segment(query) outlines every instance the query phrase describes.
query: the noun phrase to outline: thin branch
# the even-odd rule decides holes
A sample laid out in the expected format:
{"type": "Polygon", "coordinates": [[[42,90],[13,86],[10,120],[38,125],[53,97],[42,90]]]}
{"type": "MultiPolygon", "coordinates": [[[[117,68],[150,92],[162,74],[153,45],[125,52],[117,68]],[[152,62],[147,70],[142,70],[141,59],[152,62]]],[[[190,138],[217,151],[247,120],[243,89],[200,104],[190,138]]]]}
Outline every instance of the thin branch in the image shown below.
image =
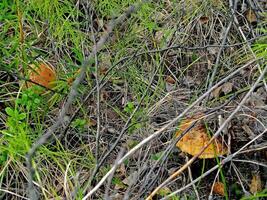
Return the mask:
{"type": "MultiPolygon", "coordinates": [[[[100,89],[99,72],[98,58],[96,53],[95,55],[95,70],[96,88],[96,92],[97,100],[96,104],[97,104],[96,108],[97,122],[96,139],[96,152],[95,150],[96,165],[98,164],[99,154],[99,148],[100,130],[101,125],[100,122],[100,89]]],[[[94,29],[92,25],[91,26],[91,30],[93,38],[94,45],[95,43],[96,45],[96,41],[94,33],[94,29]]],[[[93,23],[92,14],[91,16],[91,23],[93,23]]]]}
{"type": "MultiPolygon", "coordinates": [[[[193,187],[197,200],[200,200],[199,194],[197,188],[195,184],[193,182],[193,187]]],[[[192,173],[190,165],[188,168],[188,172],[191,183],[193,180],[192,173]]],[[[187,155],[186,157],[186,162],[188,162],[188,158],[189,159],[187,155]]]]}
{"type": "Polygon", "coordinates": [[[10,194],[17,197],[21,199],[29,200],[31,199],[27,198],[15,193],[5,189],[0,188],[0,191],[10,194]]]}
{"type": "MultiPolygon", "coordinates": [[[[236,17],[235,10],[231,7],[230,6],[232,14],[234,18],[234,21],[237,26],[237,28],[241,35],[245,43],[249,49],[249,50],[253,56],[254,59],[258,58],[257,57],[251,47],[250,42],[246,37],[241,27],[240,26],[239,21],[238,23],[238,18],[236,17]]],[[[267,93],[267,85],[265,79],[263,79],[264,86],[267,93]]],[[[256,66],[258,69],[261,74],[262,72],[262,71],[259,64],[256,65],[256,66]]],[[[230,0],[231,3],[232,1],[231,5],[232,3],[233,5],[233,0],[230,0]]]]}
{"type": "MultiPolygon", "coordinates": [[[[189,131],[193,128],[196,122],[194,122],[185,130],[181,133],[178,137],[174,138],[170,145],[167,147],[159,158],[151,168],[149,172],[147,173],[146,178],[143,185],[139,190],[138,194],[139,194],[137,198],[141,197],[145,192],[155,184],[155,181],[150,181],[148,186],[147,187],[147,183],[153,172],[160,162],[163,163],[165,162],[172,150],[175,146],[178,141],[189,131]]],[[[202,117],[206,117],[211,114],[212,114],[218,110],[219,110],[225,106],[230,102],[231,102],[236,95],[235,95],[231,98],[225,103],[213,109],[203,113],[205,113],[205,116],[202,117]]],[[[162,163],[158,168],[158,172],[156,173],[160,173],[159,172],[163,166],[162,163]]],[[[199,118],[198,120],[200,120],[199,118]]]]}
{"type": "MultiPolygon", "coordinates": [[[[139,53],[136,52],[136,53],[130,56],[125,57],[121,59],[111,66],[102,78],[101,77],[100,84],[101,84],[100,89],[108,82],[106,80],[104,83],[104,81],[110,72],[118,65],[126,60],[130,60],[138,57],[145,54],[155,53],[169,51],[167,50],[174,49],[179,49],[194,50],[198,50],[205,49],[211,47],[221,47],[221,45],[210,45],[194,47],[189,47],[181,45],[175,45],[169,47],[157,50],[155,50],[147,51],[139,53]]],[[[76,117],[82,107],[89,98],[93,93],[96,89],[96,85],[95,87],[91,89],[91,90],[76,110],[70,119],[63,132],[64,135],[67,131],[70,125],[76,117]]],[[[238,43],[230,45],[224,45],[225,48],[230,47],[239,46],[247,43],[245,42],[241,43],[238,43]]],[[[262,34],[264,35],[258,36],[247,41],[252,41],[256,40],[261,37],[266,36],[267,36],[267,34],[262,34]]]]}
{"type": "Polygon", "coordinates": [[[232,161],[237,162],[252,163],[250,164],[261,166],[267,168],[267,165],[266,164],[251,160],[236,159],[232,159],[232,161]]]}
{"type": "MultiPolygon", "coordinates": [[[[112,183],[112,179],[114,176],[115,171],[114,171],[109,178],[108,182],[106,186],[104,197],[105,200],[111,200],[110,196],[109,195],[109,190],[112,183]]],[[[118,161],[122,156],[125,150],[126,149],[122,148],[121,149],[118,155],[117,156],[116,161],[115,159],[114,167],[115,165],[117,169],[118,165],[118,161]]]]}
{"type": "MultiPolygon", "coordinates": [[[[211,191],[210,191],[208,199],[210,200],[213,199],[212,196],[214,188],[215,182],[216,184],[216,179],[218,178],[220,171],[220,169],[219,169],[216,174],[211,188],[211,191]]],[[[190,181],[193,182],[193,181],[194,180],[190,181]]],[[[193,186],[194,188],[194,183],[193,186]]]]}
{"type": "MultiPolygon", "coordinates": [[[[236,44],[222,45],[210,45],[212,44],[201,46],[195,46],[189,47],[191,46],[185,46],[181,44],[174,45],[160,49],[151,50],[147,51],[139,52],[141,53],[136,52],[136,53],[130,56],[127,56],[119,60],[116,64],[118,64],[128,59],[133,58],[139,57],[143,55],[156,53],[163,52],[173,49],[177,49],[192,50],[204,50],[210,48],[217,47],[222,48],[226,48],[237,47],[245,44],[248,42],[244,41],[246,42],[234,43],[236,44]]],[[[267,36],[267,34],[263,34],[255,37],[246,41],[250,42],[254,41],[262,37],[267,36]]]]}
{"type": "MultiPolygon", "coordinates": [[[[97,88],[95,85],[85,97],[81,103],[82,104],[79,104],[77,109],[75,110],[67,124],[65,128],[62,132],[63,132],[63,135],[65,135],[69,128],[71,123],[72,123],[78,114],[80,110],[91,96],[93,93],[97,88]]],[[[105,86],[108,81],[109,80],[105,80],[109,74],[119,63],[120,65],[120,62],[118,62],[112,65],[101,79],[100,82],[101,85],[99,87],[100,90],[105,86]]],[[[131,58],[132,58],[135,56],[133,55],[131,58]]]]}
{"type": "MultiPolygon", "coordinates": [[[[211,88],[217,72],[220,60],[221,55],[224,49],[224,44],[225,46],[228,36],[228,35],[230,31],[234,21],[234,17],[231,18],[233,19],[231,19],[227,28],[225,31],[221,46],[218,52],[216,59],[214,68],[211,70],[213,70],[212,73],[209,83],[208,88],[211,88]]],[[[231,4],[230,2],[230,6],[232,6],[236,7],[236,5],[231,5],[231,4]]],[[[208,101],[209,97],[209,95],[207,98],[208,101]]]]}

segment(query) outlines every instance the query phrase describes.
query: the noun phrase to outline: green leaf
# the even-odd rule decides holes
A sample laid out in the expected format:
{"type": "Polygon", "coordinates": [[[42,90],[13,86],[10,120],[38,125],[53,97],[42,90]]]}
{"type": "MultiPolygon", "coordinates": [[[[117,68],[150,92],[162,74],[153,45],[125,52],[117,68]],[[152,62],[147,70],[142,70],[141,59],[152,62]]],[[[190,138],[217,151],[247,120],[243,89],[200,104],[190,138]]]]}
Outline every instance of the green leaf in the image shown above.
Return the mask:
{"type": "Polygon", "coordinates": [[[134,106],[133,102],[128,102],[127,105],[129,109],[133,109],[134,107],[134,106]]]}
{"type": "Polygon", "coordinates": [[[26,118],[26,113],[20,113],[18,116],[18,120],[22,120],[26,118]]]}
{"type": "Polygon", "coordinates": [[[157,161],[158,160],[163,156],[163,152],[159,152],[157,153],[152,155],[152,159],[157,161]]]}
{"type": "Polygon", "coordinates": [[[7,107],[5,110],[8,115],[12,117],[13,115],[14,117],[14,111],[11,109],[13,108],[7,107]]]}
{"type": "Polygon", "coordinates": [[[34,100],[35,105],[36,104],[40,104],[41,100],[37,98],[35,99],[34,100]]]}

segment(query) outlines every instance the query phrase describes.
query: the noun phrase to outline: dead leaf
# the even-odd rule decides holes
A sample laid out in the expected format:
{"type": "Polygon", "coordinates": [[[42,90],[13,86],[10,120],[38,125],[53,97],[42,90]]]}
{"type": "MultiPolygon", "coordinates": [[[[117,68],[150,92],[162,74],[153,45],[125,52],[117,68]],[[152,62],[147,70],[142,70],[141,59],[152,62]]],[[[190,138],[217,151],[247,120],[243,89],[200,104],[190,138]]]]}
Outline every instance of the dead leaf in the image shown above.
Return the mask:
{"type": "Polygon", "coordinates": [[[208,69],[211,70],[212,68],[212,62],[208,59],[207,63],[208,65],[208,69]]]}
{"type": "Polygon", "coordinates": [[[115,194],[110,196],[110,199],[115,200],[120,200],[124,199],[124,195],[117,193],[115,194]]]}
{"type": "Polygon", "coordinates": [[[256,25],[257,23],[257,17],[254,11],[250,8],[247,10],[246,10],[244,14],[248,22],[252,25],[256,25]]]}
{"type": "Polygon", "coordinates": [[[103,67],[100,67],[99,71],[100,75],[106,75],[107,71],[108,71],[108,67],[101,66],[103,67]]]}
{"type": "Polygon", "coordinates": [[[242,124],[242,129],[246,132],[249,137],[250,139],[251,137],[251,139],[255,137],[255,135],[248,125],[244,124],[243,126],[242,124]]]}
{"type": "Polygon", "coordinates": [[[232,91],[233,89],[233,84],[230,82],[228,82],[218,87],[214,90],[213,91],[211,94],[212,97],[215,98],[220,97],[220,95],[223,91],[224,94],[226,94],[232,91]]]}
{"type": "Polygon", "coordinates": [[[110,96],[108,92],[104,89],[103,89],[100,94],[100,101],[103,102],[104,102],[110,98],[110,96]]]}
{"type": "Polygon", "coordinates": [[[166,78],[166,82],[170,84],[175,84],[176,81],[175,80],[172,76],[167,76],[166,78]]]}
{"type": "Polygon", "coordinates": [[[122,176],[126,177],[126,168],[124,163],[123,162],[120,166],[120,169],[119,167],[121,175],[124,175],[122,176]]]}
{"type": "Polygon", "coordinates": [[[213,189],[213,193],[216,194],[223,196],[225,196],[224,189],[224,184],[221,182],[215,182],[213,189]]]}
{"type": "Polygon", "coordinates": [[[199,18],[199,22],[202,24],[204,24],[208,23],[209,19],[210,18],[206,16],[202,16],[199,18]]]}
{"type": "Polygon", "coordinates": [[[174,90],[175,89],[175,85],[174,85],[176,81],[172,76],[168,75],[165,80],[166,82],[166,91],[168,91],[169,92],[174,90]]]}
{"type": "Polygon", "coordinates": [[[262,183],[261,178],[259,174],[255,174],[257,175],[253,175],[250,186],[250,191],[253,195],[254,194],[261,191],[262,189],[262,183]]]}
{"type": "Polygon", "coordinates": [[[233,87],[233,84],[230,82],[228,82],[222,85],[222,90],[224,93],[225,94],[226,94],[232,91],[233,87]]]}
{"type": "Polygon", "coordinates": [[[103,55],[102,53],[99,59],[99,73],[101,76],[106,75],[106,74],[108,71],[110,66],[112,66],[112,57],[109,52],[103,52],[103,55]]]}
{"type": "MultiPolygon", "coordinates": [[[[49,65],[45,63],[41,63],[37,65],[31,64],[30,67],[31,68],[29,74],[30,72],[30,80],[43,86],[51,89],[54,85],[55,80],[56,82],[56,73],[52,66],[49,65]]],[[[27,82],[26,86],[29,87],[36,84],[27,82]]]]}
{"type": "MultiPolygon", "coordinates": [[[[198,154],[204,146],[208,143],[210,139],[208,135],[207,131],[203,123],[201,123],[194,126],[186,135],[182,137],[179,142],[177,142],[176,146],[180,148],[182,151],[194,156],[198,154]]],[[[218,139],[214,139],[216,140],[210,144],[199,157],[200,158],[213,158],[217,156],[226,154],[227,153],[227,149],[218,139]]],[[[177,137],[182,133],[188,128],[189,128],[194,121],[202,116],[203,115],[199,115],[191,118],[188,118],[182,121],[180,126],[179,131],[176,132],[176,137],[177,137]]]]}
{"type": "Polygon", "coordinates": [[[89,118],[87,121],[87,125],[90,127],[95,127],[97,125],[97,121],[92,118],[89,118]]]}
{"type": "Polygon", "coordinates": [[[132,184],[133,180],[133,176],[129,176],[125,178],[125,180],[124,178],[122,182],[126,185],[129,186],[132,184]]]}
{"type": "Polygon", "coordinates": [[[162,31],[157,31],[155,34],[155,40],[158,44],[159,43],[162,41],[164,34],[164,32],[162,31]]]}
{"type": "Polygon", "coordinates": [[[221,87],[217,87],[216,89],[211,92],[211,96],[214,98],[216,98],[220,96],[221,87]]]}
{"type": "Polygon", "coordinates": [[[263,94],[259,94],[254,92],[254,93],[251,94],[251,95],[246,102],[247,105],[251,107],[262,107],[266,105],[265,102],[266,96],[265,99],[263,94]]]}
{"type": "MultiPolygon", "coordinates": [[[[208,47],[207,50],[209,53],[209,54],[213,55],[217,55],[219,51],[219,47],[213,46],[215,47],[208,47]]],[[[216,45],[215,43],[214,45],[216,45]]]]}

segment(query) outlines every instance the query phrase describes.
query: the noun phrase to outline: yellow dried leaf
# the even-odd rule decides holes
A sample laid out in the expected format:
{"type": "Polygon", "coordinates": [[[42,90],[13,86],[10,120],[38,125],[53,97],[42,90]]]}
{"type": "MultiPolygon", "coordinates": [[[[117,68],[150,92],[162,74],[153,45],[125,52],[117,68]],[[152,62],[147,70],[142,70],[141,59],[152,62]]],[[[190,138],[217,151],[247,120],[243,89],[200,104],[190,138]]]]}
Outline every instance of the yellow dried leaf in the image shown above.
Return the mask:
{"type": "MultiPolygon", "coordinates": [[[[210,139],[207,133],[207,131],[203,123],[196,125],[191,129],[191,130],[187,132],[185,136],[184,136],[177,142],[176,146],[182,150],[182,151],[194,156],[198,154],[204,146],[206,146],[210,139]]],[[[217,156],[226,154],[227,150],[225,146],[217,139],[215,139],[215,141],[210,144],[199,157],[200,158],[213,158],[217,156]]],[[[188,118],[182,121],[178,131],[176,133],[176,138],[194,123],[195,119],[199,118],[199,116],[192,118],[188,118]]]]}
{"type": "Polygon", "coordinates": [[[225,196],[224,189],[224,184],[221,182],[215,182],[213,189],[214,194],[219,194],[217,195],[225,196]]]}
{"type": "Polygon", "coordinates": [[[261,191],[262,189],[262,185],[261,178],[259,174],[255,175],[253,175],[250,186],[250,192],[254,194],[261,191]]]}

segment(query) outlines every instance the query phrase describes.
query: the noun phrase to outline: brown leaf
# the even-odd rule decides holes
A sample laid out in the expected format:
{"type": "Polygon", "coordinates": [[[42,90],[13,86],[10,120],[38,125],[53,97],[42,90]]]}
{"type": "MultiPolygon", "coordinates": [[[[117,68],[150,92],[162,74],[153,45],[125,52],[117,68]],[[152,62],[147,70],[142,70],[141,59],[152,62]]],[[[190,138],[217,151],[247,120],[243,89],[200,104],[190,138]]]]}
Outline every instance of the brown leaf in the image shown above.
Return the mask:
{"type": "Polygon", "coordinates": [[[212,62],[208,59],[207,63],[208,65],[208,69],[211,70],[212,68],[212,62]]]}
{"type": "Polygon", "coordinates": [[[103,89],[100,94],[100,101],[105,101],[109,99],[110,97],[109,93],[105,90],[103,89]]]}
{"type": "Polygon", "coordinates": [[[90,117],[87,121],[88,126],[91,127],[95,127],[97,125],[97,121],[91,118],[90,117]]]}
{"type": "Polygon", "coordinates": [[[244,14],[247,20],[250,24],[255,25],[257,24],[257,17],[254,11],[250,8],[247,10],[246,10],[244,14]]]}
{"type": "Polygon", "coordinates": [[[166,82],[170,84],[175,84],[176,81],[175,80],[172,76],[167,76],[166,78],[166,82]]]}
{"type": "Polygon", "coordinates": [[[221,182],[215,182],[213,189],[213,193],[216,194],[223,196],[225,196],[224,189],[224,184],[221,182]]]}
{"type": "Polygon", "coordinates": [[[164,32],[162,31],[157,31],[155,34],[155,41],[158,43],[160,43],[163,38],[164,34],[164,32]]]}
{"type": "Polygon", "coordinates": [[[220,97],[219,96],[221,91],[221,87],[217,87],[216,89],[211,92],[211,96],[214,98],[220,97]]]}
{"type": "Polygon", "coordinates": [[[101,67],[100,67],[99,71],[100,75],[105,75],[107,73],[108,69],[109,68],[103,66],[101,67]]]}
{"type": "Polygon", "coordinates": [[[232,91],[233,87],[233,84],[230,82],[228,82],[222,85],[222,90],[224,93],[225,94],[226,94],[232,91]]]}
{"type": "Polygon", "coordinates": [[[248,125],[244,124],[243,126],[242,124],[242,129],[246,132],[250,139],[251,138],[255,137],[255,135],[248,125]]]}
{"type": "Polygon", "coordinates": [[[232,91],[233,89],[233,84],[230,82],[228,82],[218,87],[214,90],[213,91],[211,94],[212,97],[215,98],[220,97],[220,95],[223,91],[224,94],[226,94],[232,91]]]}
{"type": "Polygon", "coordinates": [[[199,22],[202,24],[204,24],[208,23],[209,19],[210,18],[206,16],[202,16],[199,18],[199,22]]]}
{"type": "MultiPolygon", "coordinates": [[[[176,146],[179,147],[182,151],[194,156],[198,154],[204,146],[208,143],[210,139],[208,135],[207,131],[203,123],[196,125],[189,131],[182,138],[179,142],[177,142],[176,146]]],[[[214,139],[216,140],[210,144],[199,157],[200,158],[213,158],[217,156],[226,154],[227,153],[227,149],[218,139],[214,139]]],[[[176,132],[176,137],[177,137],[193,124],[195,120],[201,117],[201,115],[190,118],[188,118],[182,121],[180,127],[179,131],[176,132]]]]}
{"type": "Polygon", "coordinates": [[[261,191],[262,189],[262,185],[261,178],[259,174],[255,174],[257,175],[253,175],[250,186],[250,192],[254,194],[261,191]]]}

